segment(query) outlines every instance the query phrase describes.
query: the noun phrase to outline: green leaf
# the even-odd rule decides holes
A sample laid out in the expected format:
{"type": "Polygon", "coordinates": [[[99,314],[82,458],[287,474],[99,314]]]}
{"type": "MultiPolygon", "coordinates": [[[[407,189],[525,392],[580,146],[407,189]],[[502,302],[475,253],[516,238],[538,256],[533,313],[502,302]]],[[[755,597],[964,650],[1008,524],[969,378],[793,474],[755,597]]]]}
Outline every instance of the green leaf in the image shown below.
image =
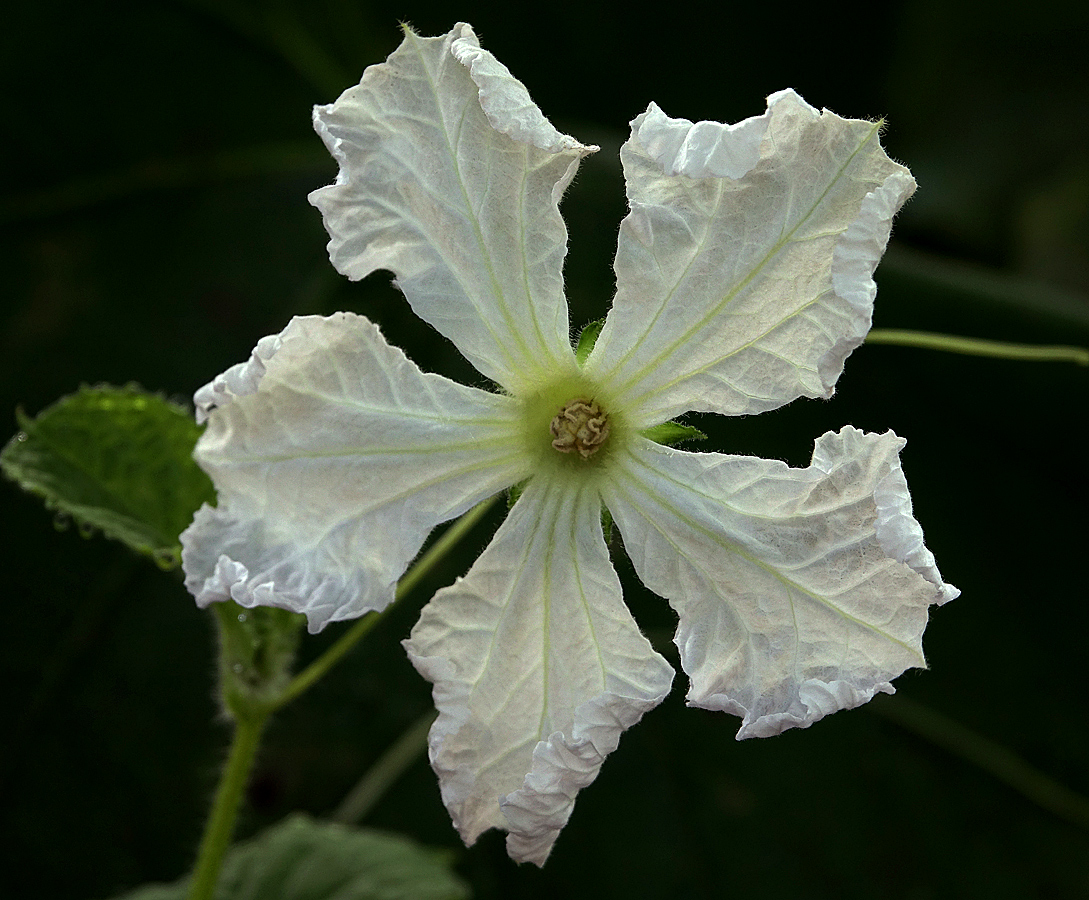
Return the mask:
{"type": "Polygon", "coordinates": [[[683,441],[694,440],[707,440],[707,435],[693,427],[673,421],[668,421],[652,427],[641,432],[643,436],[657,443],[667,446],[672,446],[683,441]]]}
{"type": "Polygon", "coordinates": [[[592,351],[598,337],[605,323],[605,319],[600,319],[586,325],[580,332],[575,352],[578,363],[582,366],[592,351]]]}
{"type": "Polygon", "coordinates": [[[32,419],[17,411],[20,430],[0,454],[0,467],[5,475],[44,499],[47,506],[57,512],[59,524],[73,519],[84,534],[99,531],[154,559],[162,568],[173,568],[180,560],[179,535],[202,502],[215,502],[213,485],[192,459],[193,446],[202,431],[185,408],[135,387],[85,387],[61,399],[32,419]]]}
{"type": "MultiPolygon", "coordinates": [[[[311,820],[303,815],[295,815],[231,850],[226,857],[214,900],[378,900],[458,900],[469,897],[469,889],[447,866],[442,853],[421,846],[398,835],[311,820]]],[[[169,885],[146,885],[116,900],[185,900],[188,878],[169,885]]]]}

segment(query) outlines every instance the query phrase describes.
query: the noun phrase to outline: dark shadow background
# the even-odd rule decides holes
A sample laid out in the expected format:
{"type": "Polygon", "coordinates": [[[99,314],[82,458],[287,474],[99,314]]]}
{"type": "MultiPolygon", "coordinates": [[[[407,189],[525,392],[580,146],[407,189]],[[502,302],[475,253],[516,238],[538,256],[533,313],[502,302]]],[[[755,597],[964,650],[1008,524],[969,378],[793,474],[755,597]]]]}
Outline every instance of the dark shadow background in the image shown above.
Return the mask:
{"type": "MultiPolygon", "coordinates": [[[[310,124],[310,106],[329,101],[398,45],[400,18],[433,35],[466,18],[560,129],[603,148],[584,164],[563,205],[571,233],[567,278],[575,326],[604,314],[611,294],[611,257],[625,201],[616,152],[631,119],[655,99],[670,115],[731,121],[762,112],[764,95],[787,85],[844,116],[887,117],[886,149],[913,169],[921,189],[902,214],[879,278],[876,323],[1010,340],[1089,344],[1089,74],[1083,61],[1088,8],[1035,3],[1012,15],[989,3],[725,4],[664,8],[652,19],[582,3],[514,12],[508,3],[197,0],[166,2],[42,1],[6,5],[0,26],[0,413],[35,412],[83,382],[137,383],[183,400],[297,313],[366,312],[424,368],[474,379],[452,347],[417,323],[383,275],[352,286],[328,265],[320,217],[304,198],[336,174],[310,124]]],[[[479,897],[1071,898],[1089,896],[1089,832],[1039,807],[979,767],[889,719],[899,696],[955,720],[1083,795],[1089,795],[1089,746],[1086,741],[1085,418],[1089,371],[1069,364],[1015,363],[869,345],[854,353],[832,402],[801,402],[754,419],[705,422],[717,448],[807,463],[815,436],[848,423],[907,436],[904,464],[929,544],[963,597],[934,614],[925,642],[931,669],[899,678],[899,695],[768,741],[734,742],[735,718],[684,708],[682,677],[665,703],[628,733],[576,810],[545,870],[510,864],[497,833],[462,851],[422,758],[366,820],[452,850],[479,897]]],[[[102,899],[149,880],[173,880],[189,866],[227,736],[213,706],[213,631],[179,582],[116,545],[58,530],[39,502],[1,485],[5,614],[0,660],[5,699],[0,726],[0,896],[102,899]]],[[[427,591],[386,621],[351,659],[273,724],[240,826],[243,837],[297,809],[327,814],[388,745],[429,706],[429,691],[399,648],[427,591]]],[[[650,637],[668,652],[673,613],[642,589],[622,560],[629,601],[650,637]]],[[[430,587],[464,572],[475,551],[468,547],[430,587]]],[[[335,637],[336,628],[303,644],[307,659],[335,637]]]]}

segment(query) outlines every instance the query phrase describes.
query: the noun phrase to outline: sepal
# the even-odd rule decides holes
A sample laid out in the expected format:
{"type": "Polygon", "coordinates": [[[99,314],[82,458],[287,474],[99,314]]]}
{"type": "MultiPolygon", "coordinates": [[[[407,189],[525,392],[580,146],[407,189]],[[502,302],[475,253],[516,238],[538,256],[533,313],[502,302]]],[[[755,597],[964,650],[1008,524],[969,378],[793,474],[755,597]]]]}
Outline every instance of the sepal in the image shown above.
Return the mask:
{"type": "Polygon", "coordinates": [[[279,704],[290,681],[301,631],[306,621],[304,617],[281,609],[263,607],[247,610],[229,601],[214,605],[220,639],[220,691],[225,707],[235,719],[262,718],[279,704]]]}

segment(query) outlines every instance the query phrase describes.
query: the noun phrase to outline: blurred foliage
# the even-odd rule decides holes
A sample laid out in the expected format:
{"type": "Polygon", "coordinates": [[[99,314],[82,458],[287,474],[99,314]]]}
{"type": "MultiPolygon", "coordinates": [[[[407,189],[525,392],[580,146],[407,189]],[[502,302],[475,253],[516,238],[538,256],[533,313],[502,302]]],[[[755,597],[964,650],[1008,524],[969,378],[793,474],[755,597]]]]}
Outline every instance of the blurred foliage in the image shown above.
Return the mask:
{"type": "MultiPolygon", "coordinates": [[[[463,900],[469,896],[467,886],[446,868],[442,854],[427,850],[400,836],[315,821],[297,814],[251,840],[235,846],[227,856],[216,893],[216,900],[439,900],[463,900]]],[[[187,900],[188,881],[184,879],[169,885],[150,885],[125,895],[117,900],[187,900]]]]}
{"type": "MultiPolygon", "coordinates": [[[[842,115],[888,118],[885,146],[915,171],[921,188],[898,220],[891,251],[880,270],[875,324],[1010,340],[1089,345],[1089,73],[1083,49],[1088,7],[1044,2],[1005,11],[991,4],[932,0],[805,6],[696,4],[648,18],[607,5],[548,9],[469,0],[463,3],[326,0],[42,0],[8,7],[0,39],[4,141],[0,141],[0,258],[6,278],[0,315],[0,409],[34,414],[84,383],[136,383],[184,399],[298,314],[363,311],[425,368],[476,384],[481,379],[442,338],[418,323],[382,275],[351,285],[328,265],[321,221],[305,194],[335,178],[335,167],[310,129],[310,113],[398,45],[401,18],[433,35],[466,18],[560,129],[603,148],[584,164],[564,203],[572,245],[566,272],[575,329],[604,315],[612,289],[611,259],[625,195],[616,153],[631,119],[655,99],[670,115],[731,121],[761,112],[765,94],[788,85],[842,115]]],[[[684,709],[681,677],[674,695],[629,733],[577,807],[545,870],[512,865],[496,833],[463,850],[440,803],[436,781],[422,758],[371,812],[367,823],[453,850],[476,897],[649,897],[964,898],[1085,897],[1089,833],[1036,805],[974,764],[871,710],[837,715],[804,732],[736,744],[732,717],[684,709]]],[[[920,520],[945,574],[965,595],[934,615],[925,643],[931,670],[902,676],[899,690],[1083,794],[1089,794],[1083,673],[1089,612],[1081,570],[1089,496],[1082,439],[1089,373],[1073,365],[1012,363],[872,345],[853,354],[834,398],[735,421],[693,416],[707,447],[807,463],[813,437],[846,424],[908,437],[904,463],[920,520]]],[[[225,740],[212,699],[215,653],[209,623],[179,582],[117,545],[56,531],[39,501],[2,485],[9,618],[0,663],[10,702],[0,744],[0,814],[6,839],[0,895],[43,898],[102,897],[182,875],[191,862],[225,740]]],[[[489,534],[485,527],[333,674],[275,720],[249,793],[242,838],[298,809],[327,815],[375,760],[430,706],[429,692],[399,648],[428,592],[460,574],[489,534]]],[[[621,554],[618,563],[635,616],[667,655],[674,615],[641,587],[621,554]]],[[[299,648],[304,664],[337,637],[333,627],[299,648]]]]}

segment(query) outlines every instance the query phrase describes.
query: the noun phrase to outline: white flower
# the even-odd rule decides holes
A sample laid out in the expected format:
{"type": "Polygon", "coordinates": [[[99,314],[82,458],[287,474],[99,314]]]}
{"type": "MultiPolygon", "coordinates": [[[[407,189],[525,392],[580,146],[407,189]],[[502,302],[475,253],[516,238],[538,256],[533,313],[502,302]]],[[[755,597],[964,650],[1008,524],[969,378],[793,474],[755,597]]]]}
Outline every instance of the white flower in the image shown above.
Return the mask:
{"type": "Polygon", "coordinates": [[[668,449],[640,434],[691,409],[738,416],[776,408],[798,397],[830,397],[846,358],[869,330],[876,267],[897,210],[915,187],[910,174],[880,149],[878,124],[819,113],[789,89],[770,96],[766,113],[731,126],[667,118],[654,104],[635,120],[622,152],[630,210],[620,229],[614,303],[596,345],[582,366],[572,352],[561,271],[567,234],[557,206],[582,157],[596,150],[556,131],[509,72],[460,24],[444,37],[423,40],[409,30],[401,47],[332,105],[315,109],[315,126],[341,166],[337,182],[310,197],[324,214],[334,266],[354,280],[388,268],[416,313],[444,334],[499,390],[490,393],[420,371],[363,316],[300,317],[196,396],[208,426],[196,454],[218,489],[219,506],[203,508],[183,537],[186,583],[201,605],[228,598],[303,612],[312,630],[389,605],[397,581],[434,527],[511,485],[525,484],[506,521],[463,579],[435,594],[405,645],[416,668],[433,683],[439,716],[430,734],[430,753],[446,805],[467,844],[491,826],[506,829],[511,857],[543,864],[581,789],[591,782],[622,732],[668,694],[673,670],[649,645],[626,609],[601,530],[602,507],[611,513],[639,578],[676,609],[681,664],[690,678],[689,704],[743,716],[739,737],[770,736],[865,702],[908,667],[925,665],[920,641],[930,605],[954,598],[924,545],[898,458],[903,439],[845,428],[818,438],[810,467],[796,470],[778,461],[668,449]]]}

